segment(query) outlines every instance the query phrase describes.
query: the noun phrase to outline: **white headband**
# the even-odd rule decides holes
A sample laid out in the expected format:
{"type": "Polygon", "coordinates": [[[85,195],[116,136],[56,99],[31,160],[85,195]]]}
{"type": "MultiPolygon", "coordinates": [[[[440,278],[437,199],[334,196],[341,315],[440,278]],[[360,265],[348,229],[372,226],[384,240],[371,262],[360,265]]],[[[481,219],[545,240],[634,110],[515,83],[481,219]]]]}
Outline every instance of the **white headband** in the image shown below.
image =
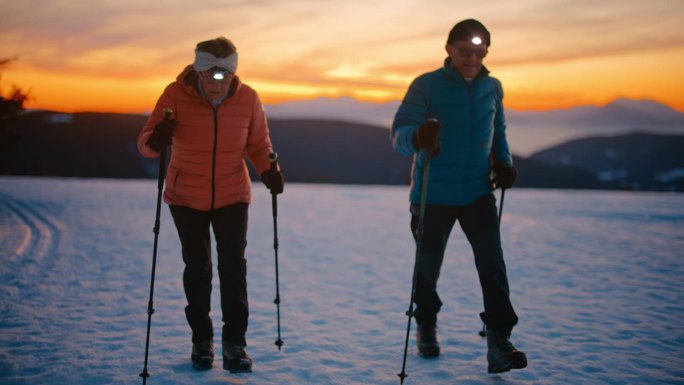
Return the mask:
{"type": "Polygon", "coordinates": [[[195,70],[199,72],[208,70],[215,67],[223,68],[234,74],[237,68],[238,54],[235,52],[225,58],[218,58],[211,53],[195,50],[195,60],[193,66],[195,70]]]}

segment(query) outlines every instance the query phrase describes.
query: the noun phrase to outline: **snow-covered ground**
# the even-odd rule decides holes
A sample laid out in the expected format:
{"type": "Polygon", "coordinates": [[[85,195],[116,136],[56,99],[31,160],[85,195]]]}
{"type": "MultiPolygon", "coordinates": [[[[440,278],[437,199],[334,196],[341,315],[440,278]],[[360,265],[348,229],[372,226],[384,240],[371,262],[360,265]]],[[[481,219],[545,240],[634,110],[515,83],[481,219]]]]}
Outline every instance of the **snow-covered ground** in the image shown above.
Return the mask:
{"type": "MultiPolygon", "coordinates": [[[[468,244],[457,227],[451,237],[440,282],[440,292],[445,304],[439,318],[444,354],[430,361],[417,356],[412,334],[409,349],[406,384],[684,384],[684,194],[513,189],[506,193],[502,231],[513,301],[521,320],[512,341],[529,356],[529,368],[497,375],[486,374],[485,341],[478,335],[481,294],[468,244]]],[[[262,186],[255,184],[247,253],[251,313],[247,347],[254,360],[254,373],[233,375],[221,369],[220,355],[213,370],[198,373],[189,366],[190,334],[183,313],[182,266],[179,244],[167,207],[163,205],[152,326],[148,384],[399,384],[414,249],[409,230],[407,187],[288,184],[279,199],[280,280],[283,350],[277,350],[273,237],[270,197],[262,186]]],[[[139,384],[143,366],[156,194],[156,180],[95,180],[1,177],[0,182],[0,384],[139,384]]],[[[220,340],[220,314],[216,275],[212,316],[220,340]]]]}

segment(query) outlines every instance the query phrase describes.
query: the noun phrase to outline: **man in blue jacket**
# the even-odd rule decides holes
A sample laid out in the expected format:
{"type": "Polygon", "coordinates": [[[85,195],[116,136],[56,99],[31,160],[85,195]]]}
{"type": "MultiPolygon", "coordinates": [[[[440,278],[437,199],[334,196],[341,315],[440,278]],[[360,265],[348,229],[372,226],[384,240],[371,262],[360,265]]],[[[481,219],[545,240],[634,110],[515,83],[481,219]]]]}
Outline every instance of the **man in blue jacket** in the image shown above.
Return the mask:
{"type": "Polygon", "coordinates": [[[440,348],[436,325],[438,313],[442,304],[436,289],[447,241],[456,219],[472,247],[484,299],[484,311],[480,315],[487,328],[488,372],[500,372],[523,368],[527,365],[526,355],[513,347],[509,340],[512,329],[519,320],[509,298],[509,288],[500,237],[495,197],[492,192],[494,187],[511,188],[517,176],[506,139],[504,110],[502,103],[503,93],[501,85],[482,64],[491,42],[489,32],[479,21],[468,19],[457,23],[449,33],[446,48],[448,55],[442,68],[417,77],[410,86],[395,116],[391,133],[392,145],[398,153],[414,157],[412,184],[410,196],[411,226],[419,249],[415,295],[417,331],[416,337],[419,353],[425,357],[439,356],[440,348]],[[422,183],[427,183],[422,234],[418,233],[422,183]],[[423,181],[424,169],[429,159],[431,165],[427,182],[423,181]]]}

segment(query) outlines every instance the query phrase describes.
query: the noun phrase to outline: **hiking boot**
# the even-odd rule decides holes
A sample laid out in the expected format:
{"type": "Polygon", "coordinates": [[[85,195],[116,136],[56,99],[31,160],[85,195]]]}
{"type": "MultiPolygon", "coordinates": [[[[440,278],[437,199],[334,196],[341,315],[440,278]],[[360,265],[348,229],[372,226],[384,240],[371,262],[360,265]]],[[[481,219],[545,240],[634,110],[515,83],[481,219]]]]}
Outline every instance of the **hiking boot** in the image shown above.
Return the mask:
{"type": "Polygon", "coordinates": [[[252,360],[245,350],[243,345],[236,344],[226,341],[222,341],[223,353],[223,368],[231,373],[252,372],[252,360]]]}
{"type": "Polygon", "coordinates": [[[436,324],[430,325],[418,325],[416,333],[416,341],[419,353],[423,357],[429,358],[439,356],[440,352],[440,346],[436,324]]]}
{"type": "Polygon", "coordinates": [[[489,329],[487,332],[487,345],[488,349],[487,356],[489,373],[499,373],[508,371],[512,369],[521,369],[527,367],[527,361],[526,356],[523,352],[516,349],[509,340],[511,334],[503,332],[489,329]]]}
{"type": "Polygon", "coordinates": [[[212,367],[214,358],[214,347],[213,340],[208,340],[206,341],[202,341],[197,343],[193,343],[192,348],[191,358],[194,369],[209,369],[212,367]]]}

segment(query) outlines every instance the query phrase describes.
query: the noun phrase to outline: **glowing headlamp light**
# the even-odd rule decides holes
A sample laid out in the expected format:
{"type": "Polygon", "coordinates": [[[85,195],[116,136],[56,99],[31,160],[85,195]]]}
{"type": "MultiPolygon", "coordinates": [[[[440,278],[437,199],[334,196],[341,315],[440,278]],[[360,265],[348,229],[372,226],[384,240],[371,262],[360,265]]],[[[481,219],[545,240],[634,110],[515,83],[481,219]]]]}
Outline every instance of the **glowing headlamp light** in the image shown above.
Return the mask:
{"type": "Polygon", "coordinates": [[[222,81],[223,80],[228,76],[228,71],[223,69],[213,69],[211,73],[213,79],[216,80],[222,81]]]}
{"type": "Polygon", "coordinates": [[[475,45],[480,45],[484,42],[483,41],[479,36],[475,36],[471,38],[471,43],[475,45]]]}

